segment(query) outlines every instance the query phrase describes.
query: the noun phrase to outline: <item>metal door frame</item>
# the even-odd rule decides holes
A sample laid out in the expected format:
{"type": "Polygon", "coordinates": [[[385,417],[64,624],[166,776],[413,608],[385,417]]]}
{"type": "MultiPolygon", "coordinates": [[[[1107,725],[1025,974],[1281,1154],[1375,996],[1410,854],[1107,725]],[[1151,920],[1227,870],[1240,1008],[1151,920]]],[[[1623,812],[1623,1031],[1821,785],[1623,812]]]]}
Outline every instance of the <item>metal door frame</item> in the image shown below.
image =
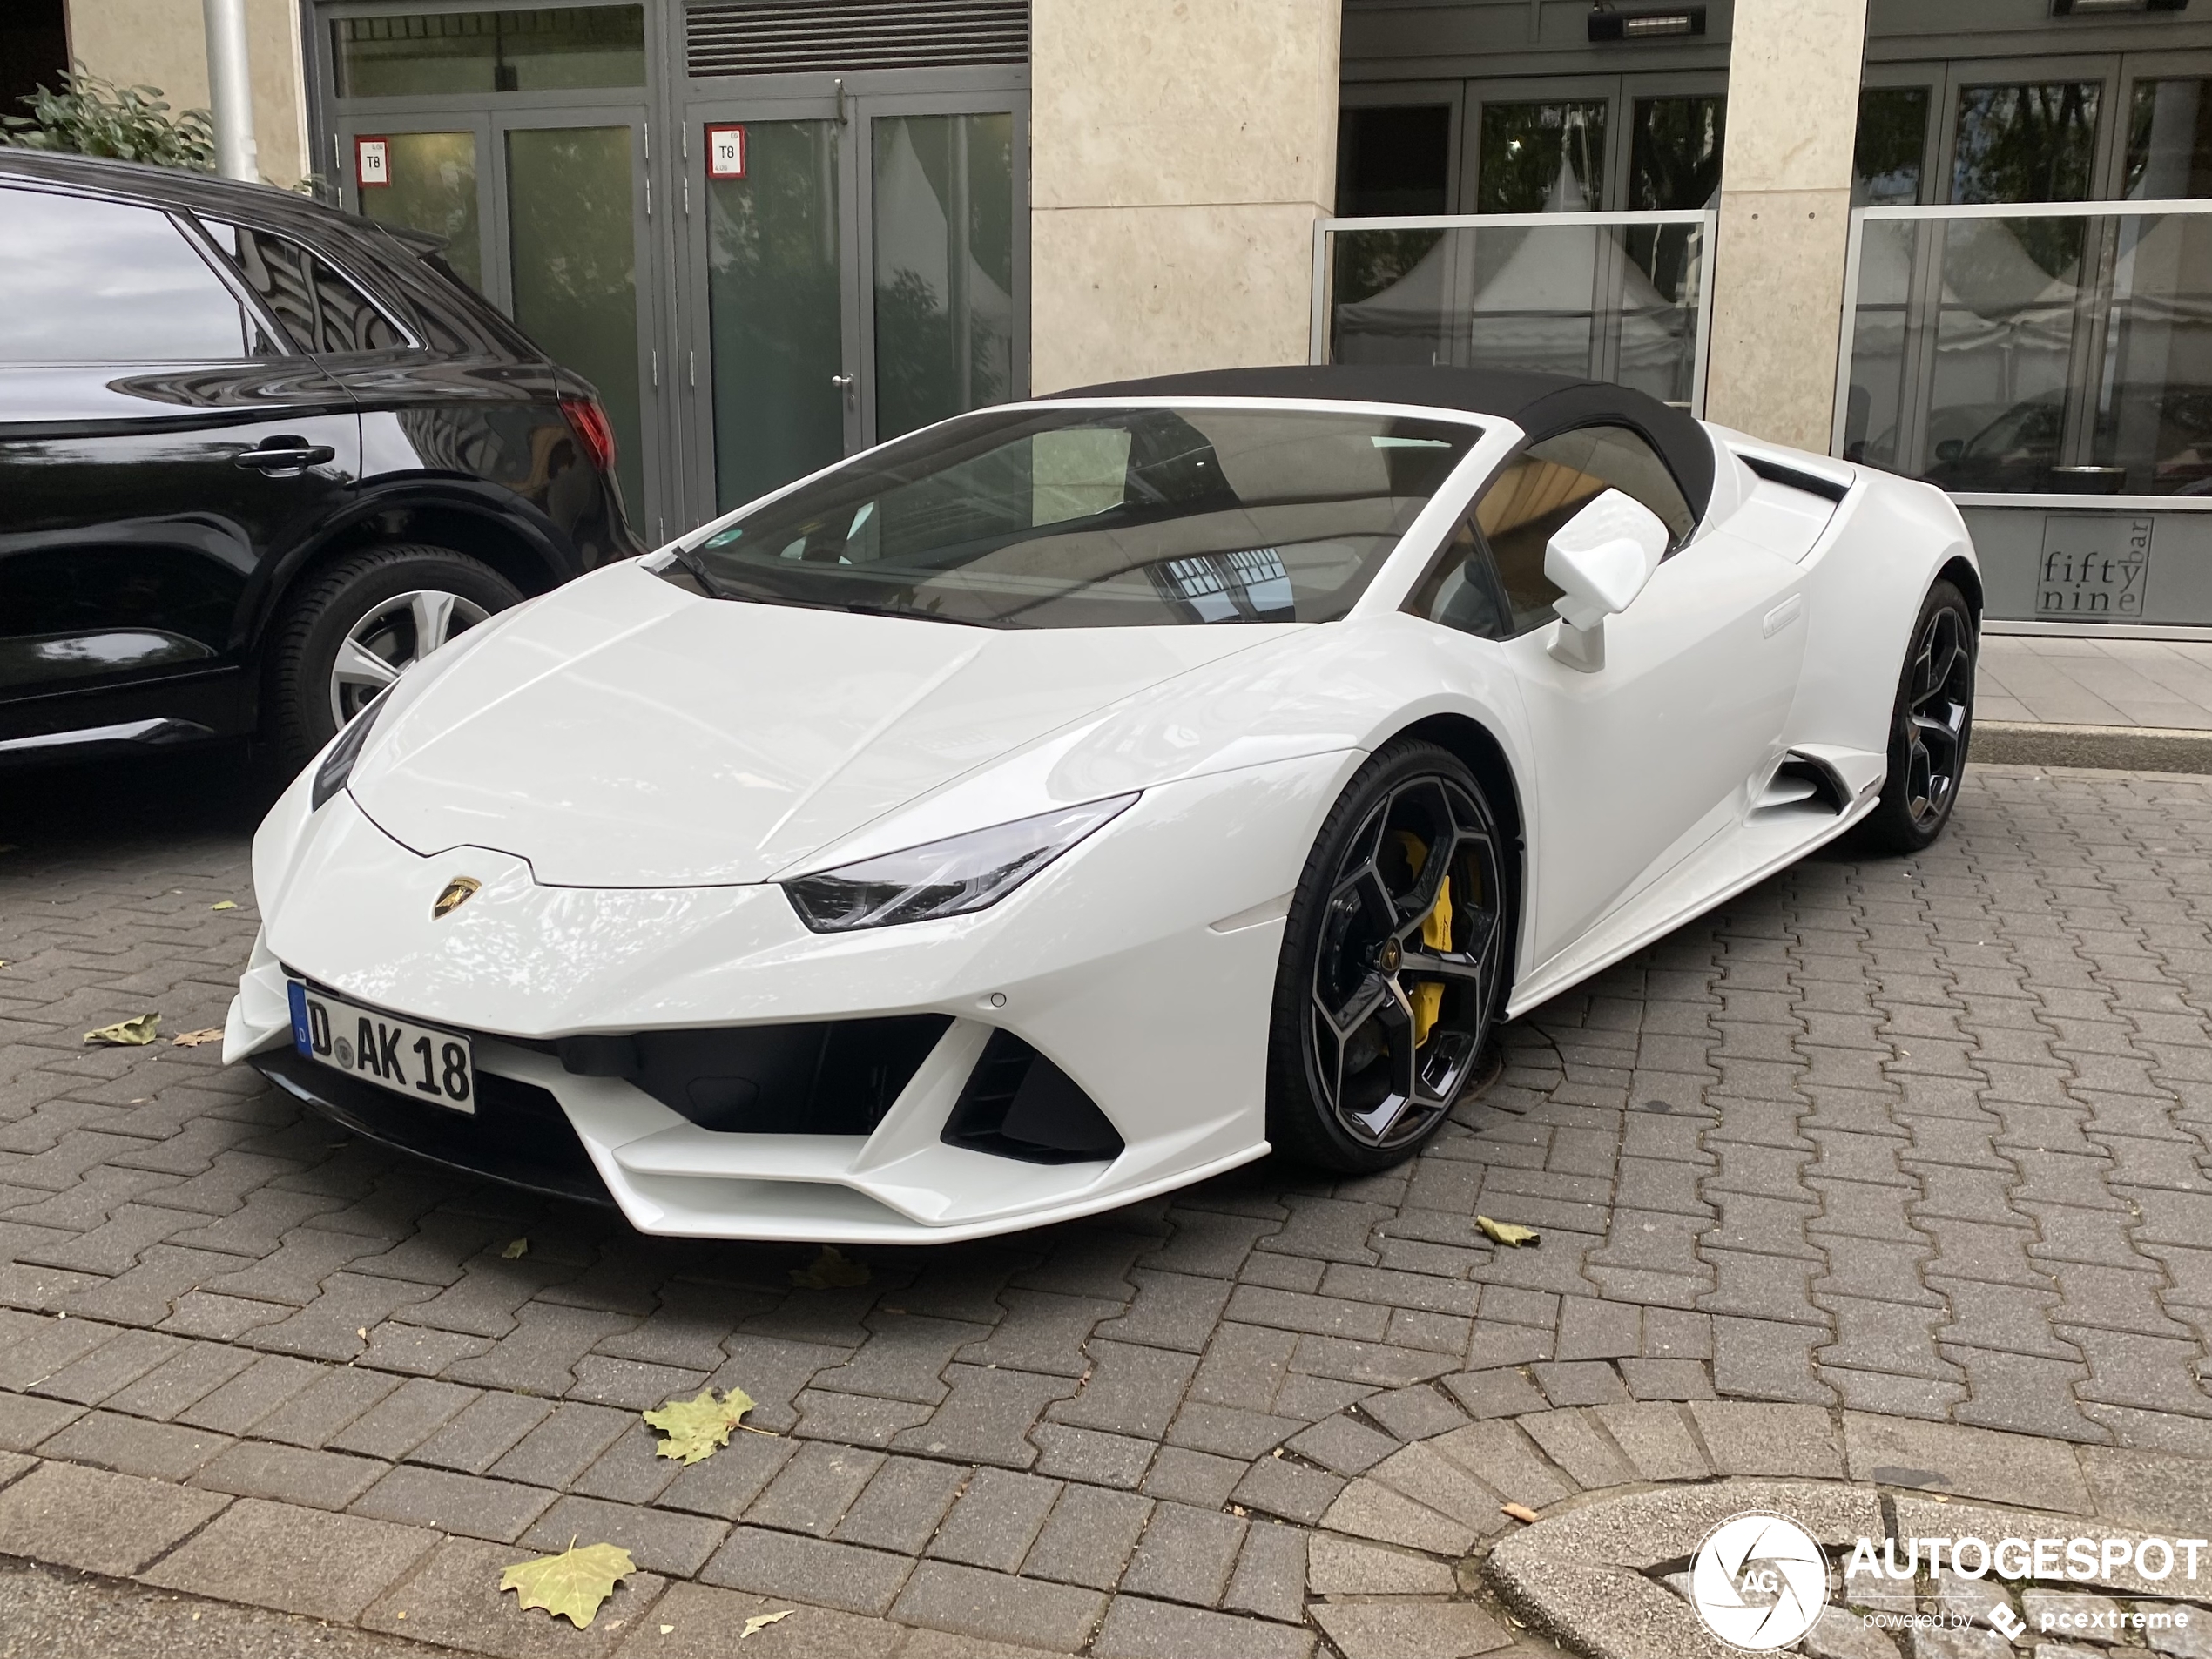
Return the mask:
{"type": "Polygon", "coordinates": [[[642,98],[624,108],[610,105],[556,105],[494,112],[491,117],[496,218],[489,239],[497,250],[498,290],[494,301],[513,317],[513,270],[506,140],[517,131],[583,131],[628,126],[631,135],[631,158],[637,390],[641,477],[645,500],[630,506],[634,530],[655,543],[665,539],[668,522],[678,516],[668,459],[671,448],[663,399],[658,343],[664,336],[665,282],[661,239],[654,234],[655,207],[651,183],[650,116],[642,98]]]}
{"type": "Polygon", "coordinates": [[[682,411],[678,444],[683,469],[675,516],[682,529],[719,516],[716,474],[711,279],[705,265],[711,248],[707,229],[705,127],[710,124],[824,120],[841,127],[837,155],[840,373],[856,377],[846,395],[843,425],[845,454],[853,453],[861,430],[858,396],[860,344],[860,268],[849,248],[854,233],[858,139],[848,109],[840,112],[835,90],[810,96],[792,91],[747,96],[741,77],[725,83],[696,83],[679,115],[680,136],[671,151],[681,175],[677,192],[682,224],[677,288],[672,314],[671,363],[682,363],[681,377],[674,377],[674,402],[682,411]],[[729,95],[718,98],[698,96],[697,87],[727,85],[729,95]]]}
{"type": "Polygon", "coordinates": [[[1013,117],[1014,313],[1009,388],[1015,398],[1028,395],[1030,341],[1029,97],[1026,66],[1016,70],[1000,68],[692,78],[681,84],[678,143],[663,147],[677,173],[680,219],[671,360],[685,366],[674,402],[683,410],[678,443],[685,469],[673,516],[684,528],[717,516],[711,320],[704,199],[693,202],[692,182],[705,183],[704,127],[709,123],[835,119],[846,129],[839,156],[842,373],[855,377],[846,414],[846,455],[854,454],[875,443],[873,121],[879,117],[1005,113],[1013,117]]]}

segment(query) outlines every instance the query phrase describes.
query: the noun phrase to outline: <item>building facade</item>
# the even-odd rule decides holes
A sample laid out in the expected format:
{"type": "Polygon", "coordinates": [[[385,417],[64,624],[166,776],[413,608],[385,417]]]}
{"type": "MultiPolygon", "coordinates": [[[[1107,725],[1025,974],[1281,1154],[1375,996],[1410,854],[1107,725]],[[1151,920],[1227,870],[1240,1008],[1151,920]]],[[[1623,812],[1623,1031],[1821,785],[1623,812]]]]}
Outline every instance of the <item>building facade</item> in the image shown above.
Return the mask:
{"type": "MultiPolygon", "coordinates": [[[[374,216],[445,235],[449,263],[602,388],[622,440],[624,489],[645,532],[666,536],[803,470],[954,411],[1036,391],[1164,370],[1314,358],[1518,363],[1618,376],[1749,431],[1930,478],[1958,496],[1990,566],[1992,618],[2005,627],[2160,632],[2212,628],[2212,0],[1125,0],[1113,8],[1068,0],[249,0],[262,168],[374,216]]],[[[68,0],[71,51],[98,72],[204,98],[198,0],[68,0]]]]}

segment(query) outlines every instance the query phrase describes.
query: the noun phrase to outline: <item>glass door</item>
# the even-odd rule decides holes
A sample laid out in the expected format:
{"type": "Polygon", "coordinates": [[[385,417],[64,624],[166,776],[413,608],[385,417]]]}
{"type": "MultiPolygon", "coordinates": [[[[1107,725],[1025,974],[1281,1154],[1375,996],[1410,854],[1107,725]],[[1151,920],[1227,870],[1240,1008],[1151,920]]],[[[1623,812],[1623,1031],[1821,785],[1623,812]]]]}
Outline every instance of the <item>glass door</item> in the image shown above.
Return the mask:
{"type": "Polygon", "coordinates": [[[699,518],[726,510],[861,448],[968,409],[1026,395],[1027,380],[1025,111],[1007,95],[839,95],[733,99],[693,104],[681,145],[691,249],[682,357],[696,481],[687,493],[699,518]]]}
{"type": "Polygon", "coordinates": [[[653,388],[660,367],[651,339],[650,217],[644,111],[616,105],[494,113],[420,113],[401,117],[360,117],[341,124],[339,135],[345,204],[373,219],[442,237],[447,265],[515,320],[555,361],[590,382],[602,396],[617,438],[617,471],[631,527],[651,541],[664,529],[665,496],[647,457],[658,448],[653,388]]]}
{"type": "Polygon", "coordinates": [[[447,117],[427,131],[354,124],[342,133],[341,149],[348,166],[347,193],[357,211],[376,221],[443,238],[446,261],[455,273],[480,292],[486,292],[484,231],[490,182],[482,159],[489,144],[489,119],[447,117]]]}
{"type": "Polygon", "coordinates": [[[651,286],[642,114],[624,121],[612,111],[495,118],[500,158],[498,225],[503,253],[498,299],[516,322],[553,361],[588,380],[597,389],[617,437],[617,471],[634,529],[651,541],[660,539],[659,490],[647,487],[646,455],[658,450],[655,402],[645,395],[659,368],[652,348],[650,307],[640,300],[651,286]]]}
{"type": "Polygon", "coordinates": [[[862,442],[859,394],[859,283],[852,259],[855,158],[851,123],[840,120],[833,98],[697,106],[685,134],[685,191],[694,246],[691,342],[684,347],[686,388],[698,432],[691,448],[705,483],[703,514],[718,513],[835,461],[862,442]]]}

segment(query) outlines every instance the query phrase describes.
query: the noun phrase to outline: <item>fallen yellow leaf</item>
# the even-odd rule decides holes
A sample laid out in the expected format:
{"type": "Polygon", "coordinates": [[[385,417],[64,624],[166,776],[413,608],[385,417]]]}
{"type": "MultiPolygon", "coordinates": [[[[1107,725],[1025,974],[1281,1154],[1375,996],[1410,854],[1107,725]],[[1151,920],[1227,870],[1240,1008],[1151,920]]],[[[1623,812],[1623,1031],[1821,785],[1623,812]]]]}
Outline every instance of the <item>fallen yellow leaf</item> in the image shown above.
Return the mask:
{"type": "Polygon", "coordinates": [[[643,1420],[664,1437],[657,1448],[657,1455],[681,1460],[686,1465],[698,1462],[728,1443],[731,1434],[756,1403],[741,1389],[732,1389],[718,1397],[711,1386],[690,1400],[671,1400],[659,1409],[642,1413],[643,1420]]]}
{"type": "Polygon", "coordinates": [[[868,1283],[871,1271],[863,1264],[847,1260],[835,1246],[825,1245],[815,1261],[805,1269],[792,1269],[789,1276],[792,1283],[798,1287],[819,1290],[841,1287],[853,1287],[868,1283]]]}
{"type": "Polygon", "coordinates": [[[218,912],[233,910],[238,907],[235,902],[226,900],[210,905],[210,910],[218,912]]]}
{"type": "Polygon", "coordinates": [[[1534,1247],[1541,1243],[1541,1233],[1536,1230],[1514,1224],[1496,1221],[1479,1214],[1475,1218],[1479,1229],[1487,1237],[1499,1244],[1512,1247],[1534,1247]]]}
{"type": "Polygon", "coordinates": [[[787,1609],[782,1611],[748,1617],[740,1635],[741,1642],[758,1631],[790,1616],[792,1610],[787,1609]]]}
{"type": "Polygon", "coordinates": [[[172,1040],[173,1046],[191,1048],[221,1041],[225,1034],[223,1028],[209,1028],[179,1035],[172,1040]]]}
{"type": "Polygon", "coordinates": [[[520,1608],[543,1608],[555,1618],[566,1617],[576,1629],[588,1629],[620,1581],[637,1569],[627,1549],[603,1542],[578,1548],[573,1542],[566,1552],[507,1567],[502,1575],[499,1589],[516,1591],[520,1608]]]}
{"type": "Polygon", "coordinates": [[[501,1251],[502,1258],[510,1260],[519,1258],[527,1253],[529,1244],[526,1236],[511,1240],[501,1251]]]}
{"type": "Polygon", "coordinates": [[[84,1042],[118,1046],[143,1046],[155,1042],[160,1016],[158,1011],[135,1016],[84,1034],[84,1042]]]}

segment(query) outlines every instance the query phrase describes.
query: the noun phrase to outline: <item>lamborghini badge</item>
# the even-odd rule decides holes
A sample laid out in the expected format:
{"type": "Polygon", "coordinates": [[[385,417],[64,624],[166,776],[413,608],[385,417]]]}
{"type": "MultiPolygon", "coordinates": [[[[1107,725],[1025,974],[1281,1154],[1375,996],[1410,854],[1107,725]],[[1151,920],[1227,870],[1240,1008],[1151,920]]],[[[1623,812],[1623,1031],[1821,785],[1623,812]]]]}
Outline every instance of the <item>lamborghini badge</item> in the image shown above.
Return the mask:
{"type": "Polygon", "coordinates": [[[465,875],[454,878],[448,882],[434,903],[432,910],[433,920],[442,919],[464,903],[481,888],[482,883],[477,879],[465,875]]]}

